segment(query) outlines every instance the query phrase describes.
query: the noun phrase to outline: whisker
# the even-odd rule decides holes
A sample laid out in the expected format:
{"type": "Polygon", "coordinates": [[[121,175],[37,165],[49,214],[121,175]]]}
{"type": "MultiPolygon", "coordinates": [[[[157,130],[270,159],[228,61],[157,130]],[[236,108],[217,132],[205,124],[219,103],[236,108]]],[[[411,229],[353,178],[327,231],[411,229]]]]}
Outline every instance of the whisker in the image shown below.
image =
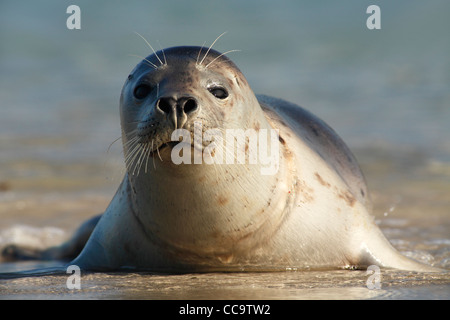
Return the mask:
{"type": "MultiPolygon", "coordinates": [[[[148,161],[150,157],[151,151],[153,149],[148,148],[148,144],[147,146],[146,159],[145,169],[145,173],[149,172],[148,171],[147,168],[148,170],[148,161]]],[[[153,139],[152,141],[152,147],[153,145],[153,139]]]]}
{"type": "Polygon", "coordinates": [[[133,159],[130,164],[130,170],[133,176],[134,174],[135,176],[136,165],[136,161],[135,161],[137,157],[139,154],[140,148],[137,148],[137,152],[134,154],[136,155],[133,159]]]}
{"type": "Polygon", "coordinates": [[[159,41],[158,40],[159,47],[160,45],[161,50],[164,60],[164,65],[167,65],[167,60],[165,55],[164,48],[162,48],[162,47],[159,41]]]}
{"type": "Polygon", "coordinates": [[[208,49],[205,54],[202,60],[201,60],[199,65],[202,65],[203,62],[206,58],[208,54],[214,45],[223,35],[227,33],[228,32],[225,32],[223,33],[217,37],[208,49]]]}
{"type": "Polygon", "coordinates": [[[127,167],[131,166],[134,161],[139,150],[140,146],[139,144],[135,144],[137,145],[133,145],[132,149],[130,146],[131,151],[128,154],[125,160],[127,167]]]}
{"type": "MultiPolygon", "coordinates": [[[[153,164],[153,166],[156,171],[155,158],[156,157],[151,157],[153,158],[153,162],[152,160],[153,164]]],[[[153,150],[153,142],[154,142],[152,138],[152,143],[151,150],[153,150]]]]}
{"type": "Polygon", "coordinates": [[[126,164],[127,171],[131,172],[132,164],[133,164],[132,157],[131,157],[125,162],[126,164]]]}
{"type": "Polygon", "coordinates": [[[206,42],[206,40],[201,47],[198,54],[196,62],[197,65],[199,65],[199,59],[202,51],[206,42]]]}
{"type": "Polygon", "coordinates": [[[158,60],[161,64],[161,66],[164,65],[160,58],[159,57],[156,52],[150,44],[142,35],[137,32],[134,32],[143,39],[153,52],[157,58],[158,60]]]}
{"type": "Polygon", "coordinates": [[[121,139],[123,137],[118,137],[120,138],[115,139],[109,146],[107,149],[107,153],[109,153],[110,149],[114,143],[121,139]]]}
{"type": "Polygon", "coordinates": [[[134,143],[132,144],[130,143],[127,147],[126,145],[127,153],[125,160],[126,162],[130,157],[130,156],[136,147],[136,144],[134,144],[136,142],[132,142],[134,143]]]}
{"type": "Polygon", "coordinates": [[[139,158],[138,163],[139,163],[139,167],[137,175],[139,175],[140,174],[143,163],[144,163],[143,159],[144,155],[145,157],[146,151],[148,147],[146,144],[145,146],[143,146],[141,150],[142,150],[141,155],[139,158]]]}
{"type": "Polygon", "coordinates": [[[127,153],[128,153],[125,158],[125,162],[126,161],[132,151],[132,150],[135,146],[135,142],[138,140],[135,138],[130,139],[132,140],[127,141],[124,145],[124,149],[127,149],[127,153]]]}
{"type": "Polygon", "coordinates": [[[133,137],[129,140],[126,142],[125,142],[123,146],[129,148],[127,147],[131,147],[131,145],[133,145],[137,140],[138,142],[139,138],[140,137],[136,136],[134,137],[133,137]]]}
{"type": "Polygon", "coordinates": [[[163,161],[159,152],[159,150],[158,145],[156,148],[158,156],[161,161],[162,163],[163,161]]]}
{"type": "Polygon", "coordinates": [[[137,57],[145,61],[152,67],[155,69],[158,69],[158,66],[157,66],[153,63],[144,57],[137,55],[133,54],[129,54],[129,56],[132,56],[137,57]]]}
{"type": "Polygon", "coordinates": [[[141,160],[144,148],[143,148],[141,144],[139,147],[140,147],[134,162],[134,167],[133,174],[134,176],[137,168],[137,171],[136,175],[139,175],[140,169],[141,160]]]}
{"type": "Polygon", "coordinates": [[[204,67],[207,68],[214,62],[221,57],[229,53],[234,52],[239,52],[242,50],[230,50],[226,52],[221,54],[215,58],[209,63],[204,67]]]}

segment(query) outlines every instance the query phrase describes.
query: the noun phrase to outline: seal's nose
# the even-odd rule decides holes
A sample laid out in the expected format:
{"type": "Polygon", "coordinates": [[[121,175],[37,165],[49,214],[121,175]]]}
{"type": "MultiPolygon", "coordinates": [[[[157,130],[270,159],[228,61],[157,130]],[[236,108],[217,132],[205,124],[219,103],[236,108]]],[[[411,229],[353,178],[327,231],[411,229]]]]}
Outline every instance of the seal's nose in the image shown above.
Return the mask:
{"type": "Polygon", "coordinates": [[[182,128],[186,122],[189,116],[193,114],[198,108],[197,102],[194,98],[190,97],[181,97],[177,99],[170,97],[162,97],[156,102],[156,107],[164,113],[173,123],[175,129],[182,128]]]}

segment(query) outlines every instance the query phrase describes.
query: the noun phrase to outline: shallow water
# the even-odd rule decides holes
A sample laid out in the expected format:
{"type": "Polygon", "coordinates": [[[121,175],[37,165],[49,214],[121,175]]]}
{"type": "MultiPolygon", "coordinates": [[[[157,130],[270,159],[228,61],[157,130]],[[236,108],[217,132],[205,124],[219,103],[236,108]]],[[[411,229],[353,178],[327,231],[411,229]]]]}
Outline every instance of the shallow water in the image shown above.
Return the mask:
{"type": "MultiPolygon", "coordinates": [[[[255,92],[282,97],[300,104],[323,118],[343,137],[357,157],[366,176],[373,199],[376,220],[388,238],[402,253],[435,266],[450,269],[450,122],[450,43],[446,41],[450,23],[446,17],[450,4],[446,1],[378,2],[382,10],[382,30],[369,31],[365,26],[367,2],[335,4],[331,1],[303,4],[296,1],[286,1],[281,5],[268,1],[249,2],[234,1],[205,3],[200,1],[168,3],[164,1],[145,4],[135,1],[102,6],[86,1],[76,1],[82,10],[82,30],[68,31],[65,26],[67,3],[4,0],[0,5],[0,247],[12,242],[45,246],[63,241],[85,219],[105,210],[124,174],[120,141],[112,143],[120,136],[118,102],[121,87],[130,71],[140,59],[128,54],[145,55],[151,53],[134,31],[141,33],[157,48],[178,45],[211,43],[222,32],[229,31],[214,47],[221,51],[239,49],[243,51],[230,55],[247,77],[255,92]]],[[[336,270],[261,274],[196,274],[169,276],[141,274],[91,274],[82,276],[82,290],[71,292],[65,286],[66,276],[56,276],[0,281],[0,298],[67,298],[210,299],[369,299],[374,298],[429,299],[449,299],[450,280],[447,274],[426,275],[384,270],[381,290],[368,290],[365,283],[368,278],[363,271],[336,270]]],[[[32,268],[34,264],[24,263],[14,264],[0,263],[0,272],[32,268]]]]}

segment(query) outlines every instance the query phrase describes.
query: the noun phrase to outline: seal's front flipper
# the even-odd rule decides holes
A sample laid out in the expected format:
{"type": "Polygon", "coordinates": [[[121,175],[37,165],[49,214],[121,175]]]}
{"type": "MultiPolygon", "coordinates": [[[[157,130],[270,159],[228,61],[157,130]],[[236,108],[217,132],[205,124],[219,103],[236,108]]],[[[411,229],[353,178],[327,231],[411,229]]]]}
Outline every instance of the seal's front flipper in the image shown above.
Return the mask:
{"type": "Polygon", "coordinates": [[[0,273],[0,280],[19,279],[19,278],[32,277],[46,276],[59,275],[66,275],[68,274],[67,270],[67,266],[57,266],[55,267],[43,268],[31,270],[12,272],[0,273]]]}
{"type": "Polygon", "coordinates": [[[42,250],[35,248],[12,244],[5,247],[2,251],[2,257],[4,261],[30,260],[46,260],[41,257],[46,250],[42,250]]]}
{"type": "Polygon", "coordinates": [[[59,246],[56,246],[45,249],[39,249],[16,245],[13,244],[5,247],[2,252],[2,256],[5,261],[30,260],[70,260],[76,257],[80,253],[98,222],[102,215],[98,215],[84,222],[77,230],[71,239],[59,246]]]}

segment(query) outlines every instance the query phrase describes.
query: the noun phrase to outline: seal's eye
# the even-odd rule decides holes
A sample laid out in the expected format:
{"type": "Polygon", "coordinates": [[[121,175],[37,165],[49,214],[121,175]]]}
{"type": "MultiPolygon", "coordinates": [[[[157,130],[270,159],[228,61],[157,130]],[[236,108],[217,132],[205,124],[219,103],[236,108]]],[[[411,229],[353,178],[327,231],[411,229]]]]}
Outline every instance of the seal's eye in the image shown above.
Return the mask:
{"type": "Polygon", "coordinates": [[[208,89],[212,95],[219,99],[224,99],[228,97],[228,93],[226,89],[222,87],[213,87],[208,89]]]}
{"type": "Polygon", "coordinates": [[[139,99],[143,99],[147,97],[150,93],[152,90],[152,89],[149,85],[145,84],[140,84],[142,85],[139,85],[135,88],[134,93],[135,98],[139,99]]]}

